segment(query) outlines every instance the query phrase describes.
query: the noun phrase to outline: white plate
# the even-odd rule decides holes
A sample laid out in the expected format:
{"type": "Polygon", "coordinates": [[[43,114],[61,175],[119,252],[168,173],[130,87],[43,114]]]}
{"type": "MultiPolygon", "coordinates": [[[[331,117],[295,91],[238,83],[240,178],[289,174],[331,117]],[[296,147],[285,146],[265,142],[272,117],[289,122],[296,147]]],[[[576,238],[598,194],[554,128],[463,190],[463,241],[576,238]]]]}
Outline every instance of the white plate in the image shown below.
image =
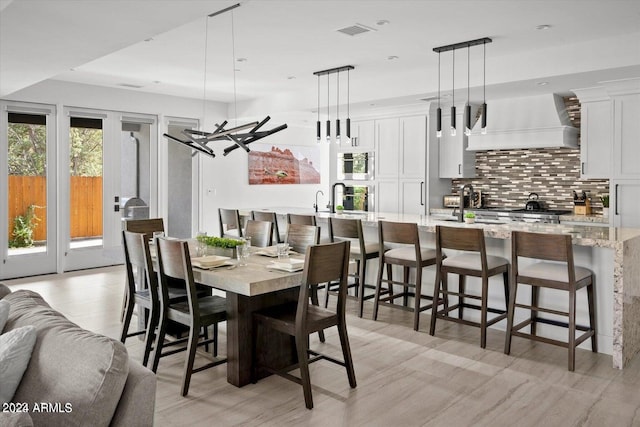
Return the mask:
{"type": "Polygon", "coordinates": [[[304,260],[291,260],[297,262],[291,263],[273,262],[266,267],[270,268],[280,270],[288,272],[295,272],[300,271],[304,269],[304,260]]]}
{"type": "Polygon", "coordinates": [[[198,257],[192,258],[192,265],[201,268],[213,268],[219,266],[223,264],[230,259],[230,257],[214,255],[210,255],[212,256],[208,256],[198,257]]]}

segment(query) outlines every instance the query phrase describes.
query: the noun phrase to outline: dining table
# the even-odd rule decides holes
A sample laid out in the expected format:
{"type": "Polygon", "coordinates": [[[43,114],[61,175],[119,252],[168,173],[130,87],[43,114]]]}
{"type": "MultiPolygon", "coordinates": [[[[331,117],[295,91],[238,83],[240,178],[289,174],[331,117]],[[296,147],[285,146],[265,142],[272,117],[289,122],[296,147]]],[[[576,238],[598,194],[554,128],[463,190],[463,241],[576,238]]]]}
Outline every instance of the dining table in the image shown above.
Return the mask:
{"type": "MultiPolygon", "coordinates": [[[[253,363],[253,353],[252,338],[253,328],[252,315],[256,311],[298,300],[299,290],[303,275],[302,270],[289,272],[275,268],[273,263],[277,258],[262,255],[258,253],[272,255],[276,248],[258,248],[252,247],[246,265],[240,265],[236,260],[231,260],[226,264],[215,268],[203,269],[194,266],[193,270],[195,282],[226,293],[227,309],[227,382],[241,388],[251,382],[251,371],[253,363]]],[[[274,331],[261,331],[258,336],[256,349],[256,357],[260,365],[266,365],[276,369],[288,366],[298,361],[295,348],[288,336],[274,331]]],[[[304,255],[292,253],[290,258],[304,260],[304,255]]],[[[257,377],[262,377],[269,374],[265,371],[260,371],[257,377]]]]}

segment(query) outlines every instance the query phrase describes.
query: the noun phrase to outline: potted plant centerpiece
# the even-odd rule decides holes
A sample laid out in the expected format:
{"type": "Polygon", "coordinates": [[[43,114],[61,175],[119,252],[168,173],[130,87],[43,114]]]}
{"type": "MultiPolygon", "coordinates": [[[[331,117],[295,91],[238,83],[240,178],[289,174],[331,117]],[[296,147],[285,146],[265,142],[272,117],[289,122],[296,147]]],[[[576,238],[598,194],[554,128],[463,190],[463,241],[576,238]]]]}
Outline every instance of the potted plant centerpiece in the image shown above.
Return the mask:
{"type": "Polygon", "coordinates": [[[603,206],[603,216],[608,218],[609,214],[609,193],[605,193],[599,196],[603,206]]]}
{"type": "Polygon", "coordinates": [[[336,214],[340,214],[339,215],[343,213],[344,209],[345,208],[341,205],[337,205],[335,208],[336,214]]]}
{"type": "Polygon", "coordinates": [[[235,259],[237,254],[236,249],[237,246],[244,244],[244,241],[235,239],[211,236],[201,235],[197,237],[197,241],[207,244],[206,255],[215,255],[226,256],[235,259]]]}
{"type": "Polygon", "coordinates": [[[473,224],[475,221],[476,216],[474,212],[466,212],[464,215],[464,219],[465,223],[469,224],[473,224]]]}

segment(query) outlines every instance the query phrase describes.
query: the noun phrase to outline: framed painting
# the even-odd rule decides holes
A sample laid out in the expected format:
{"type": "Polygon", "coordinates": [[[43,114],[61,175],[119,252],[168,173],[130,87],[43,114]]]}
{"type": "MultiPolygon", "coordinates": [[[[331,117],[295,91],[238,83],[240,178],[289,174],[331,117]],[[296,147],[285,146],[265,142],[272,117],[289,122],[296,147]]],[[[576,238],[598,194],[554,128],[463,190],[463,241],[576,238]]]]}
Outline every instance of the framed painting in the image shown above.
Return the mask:
{"type": "Polygon", "coordinates": [[[252,144],[251,150],[248,154],[248,163],[249,185],[278,184],[320,184],[320,148],[316,146],[300,146],[282,145],[252,144]]]}

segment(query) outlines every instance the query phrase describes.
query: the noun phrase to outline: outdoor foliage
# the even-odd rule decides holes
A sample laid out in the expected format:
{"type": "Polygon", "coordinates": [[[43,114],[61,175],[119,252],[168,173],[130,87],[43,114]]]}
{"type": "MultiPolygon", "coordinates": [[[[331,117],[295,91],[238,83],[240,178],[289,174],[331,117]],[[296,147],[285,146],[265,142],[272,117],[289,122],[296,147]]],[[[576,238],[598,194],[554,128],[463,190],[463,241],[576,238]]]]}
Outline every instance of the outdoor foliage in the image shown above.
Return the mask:
{"type": "Polygon", "coordinates": [[[14,248],[29,247],[33,246],[33,233],[38,221],[41,221],[35,214],[36,205],[29,205],[24,215],[19,215],[14,218],[14,227],[12,233],[12,237],[9,243],[9,247],[14,248]]]}

